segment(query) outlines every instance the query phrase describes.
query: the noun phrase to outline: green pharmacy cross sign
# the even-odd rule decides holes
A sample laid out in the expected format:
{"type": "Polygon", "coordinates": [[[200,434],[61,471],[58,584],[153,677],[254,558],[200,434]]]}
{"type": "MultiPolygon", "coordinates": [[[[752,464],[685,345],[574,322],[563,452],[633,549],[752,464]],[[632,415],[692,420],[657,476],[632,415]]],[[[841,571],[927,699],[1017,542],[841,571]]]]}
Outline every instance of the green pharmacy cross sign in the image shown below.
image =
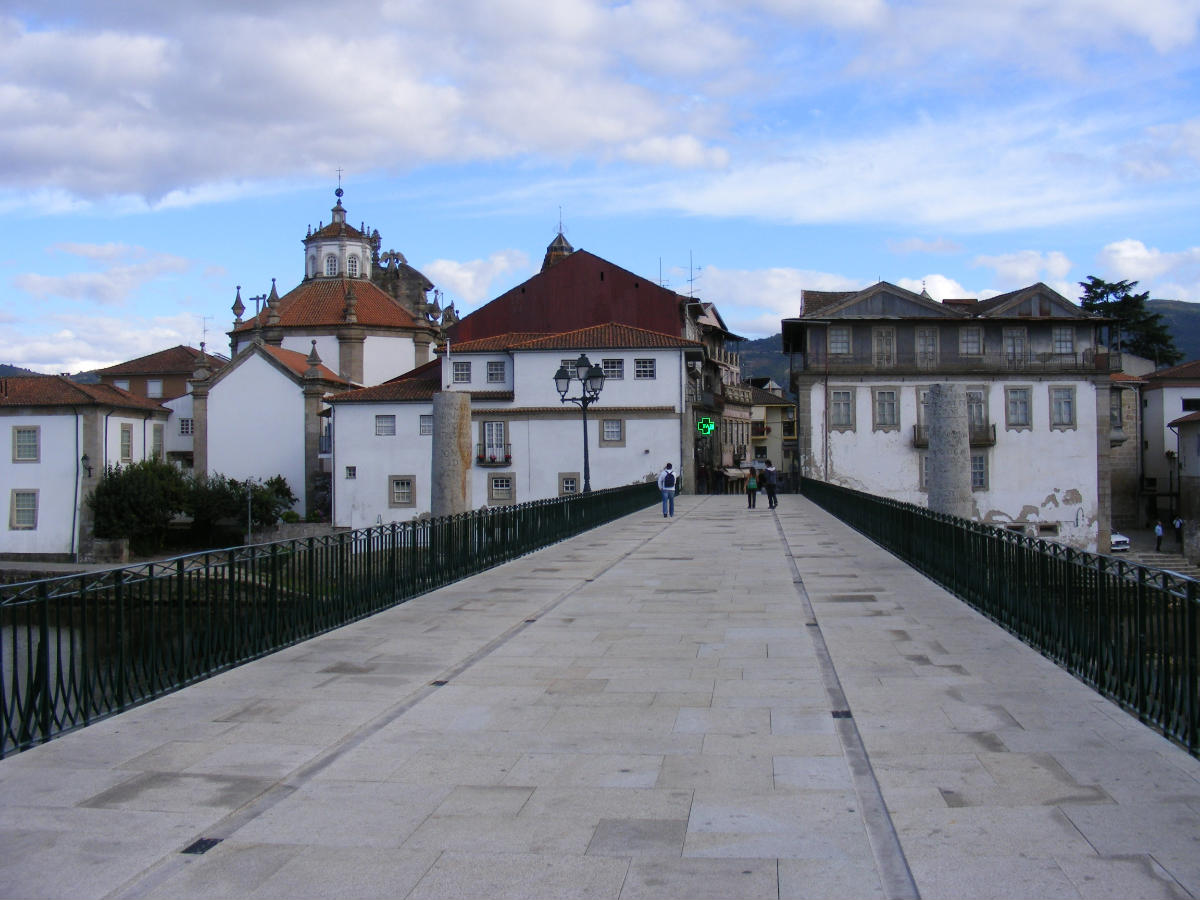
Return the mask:
{"type": "Polygon", "coordinates": [[[696,427],[699,433],[706,436],[710,435],[715,431],[716,427],[715,422],[710,418],[704,417],[698,420],[696,427]]]}

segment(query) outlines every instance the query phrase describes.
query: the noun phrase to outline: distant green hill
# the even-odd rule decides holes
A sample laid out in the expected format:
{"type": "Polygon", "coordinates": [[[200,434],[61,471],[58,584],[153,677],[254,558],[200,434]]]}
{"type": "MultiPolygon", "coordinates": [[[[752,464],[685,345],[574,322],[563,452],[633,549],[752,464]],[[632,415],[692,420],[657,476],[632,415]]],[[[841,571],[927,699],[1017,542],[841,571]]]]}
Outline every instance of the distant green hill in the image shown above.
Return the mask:
{"type": "Polygon", "coordinates": [[[0,377],[16,377],[34,375],[39,374],[33,371],[8,364],[0,364],[0,377]]]}
{"type": "Polygon", "coordinates": [[[1152,299],[1145,304],[1149,310],[1161,315],[1173,337],[1175,345],[1183,355],[1181,362],[1193,361],[1200,358],[1200,303],[1174,300],[1158,300],[1152,299]]]}
{"type": "Polygon", "coordinates": [[[789,358],[782,353],[782,333],[770,337],[742,342],[739,349],[742,376],[743,380],[755,377],[769,377],[787,390],[789,358]]]}

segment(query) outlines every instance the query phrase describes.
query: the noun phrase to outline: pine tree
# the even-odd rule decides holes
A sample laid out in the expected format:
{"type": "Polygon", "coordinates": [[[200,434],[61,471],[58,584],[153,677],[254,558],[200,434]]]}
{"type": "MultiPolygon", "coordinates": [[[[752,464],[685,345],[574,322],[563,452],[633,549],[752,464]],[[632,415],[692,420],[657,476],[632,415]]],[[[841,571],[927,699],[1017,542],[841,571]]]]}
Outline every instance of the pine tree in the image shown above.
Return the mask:
{"type": "Polygon", "coordinates": [[[1173,338],[1161,316],[1146,309],[1149,292],[1134,293],[1137,281],[1107,282],[1095,276],[1088,276],[1087,280],[1079,283],[1083,291],[1080,300],[1081,307],[1085,310],[1116,320],[1110,332],[1110,350],[1122,350],[1154,361],[1159,365],[1172,365],[1182,359],[1183,354],[1175,347],[1173,338]]]}

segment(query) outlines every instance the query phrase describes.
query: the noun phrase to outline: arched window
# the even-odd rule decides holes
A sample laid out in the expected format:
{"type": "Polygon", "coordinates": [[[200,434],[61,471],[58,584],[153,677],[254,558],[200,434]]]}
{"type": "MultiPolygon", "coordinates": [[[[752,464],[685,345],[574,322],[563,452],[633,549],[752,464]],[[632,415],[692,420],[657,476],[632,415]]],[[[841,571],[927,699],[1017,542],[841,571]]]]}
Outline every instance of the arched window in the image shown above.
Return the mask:
{"type": "Polygon", "coordinates": [[[347,261],[347,273],[349,277],[357,277],[359,273],[358,264],[358,256],[351,255],[347,261]]]}
{"type": "Polygon", "coordinates": [[[326,257],[325,262],[325,274],[328,276],[333,276],[337,275],[337,261],[336,256],[331,254],[326,257]]]}

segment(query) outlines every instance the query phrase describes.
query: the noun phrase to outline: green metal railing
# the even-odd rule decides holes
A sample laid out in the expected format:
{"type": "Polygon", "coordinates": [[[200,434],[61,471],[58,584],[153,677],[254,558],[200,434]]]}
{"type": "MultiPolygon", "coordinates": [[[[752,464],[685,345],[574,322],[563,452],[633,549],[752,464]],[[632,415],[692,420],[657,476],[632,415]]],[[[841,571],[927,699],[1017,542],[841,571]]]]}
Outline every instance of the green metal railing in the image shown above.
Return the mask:
{"type": "Polygon", "coordinates": [[[458,516],[386,525],[321,537],[231,548],[152,563],[0,587],[0,758],[254,659],[390,607],[418,595],[564,539],[657,502],[661,494],[652,482],[574,496],[471,512],[458,516]]]}
{"type": "Polygon", "coordinates": [[[801,493],[942,586],[1084,681],[1198,756],[1198,695],[1200,691],[1197,581],[1186,576],[1072,548],[820,481],[802,478],[801,493]]]}

